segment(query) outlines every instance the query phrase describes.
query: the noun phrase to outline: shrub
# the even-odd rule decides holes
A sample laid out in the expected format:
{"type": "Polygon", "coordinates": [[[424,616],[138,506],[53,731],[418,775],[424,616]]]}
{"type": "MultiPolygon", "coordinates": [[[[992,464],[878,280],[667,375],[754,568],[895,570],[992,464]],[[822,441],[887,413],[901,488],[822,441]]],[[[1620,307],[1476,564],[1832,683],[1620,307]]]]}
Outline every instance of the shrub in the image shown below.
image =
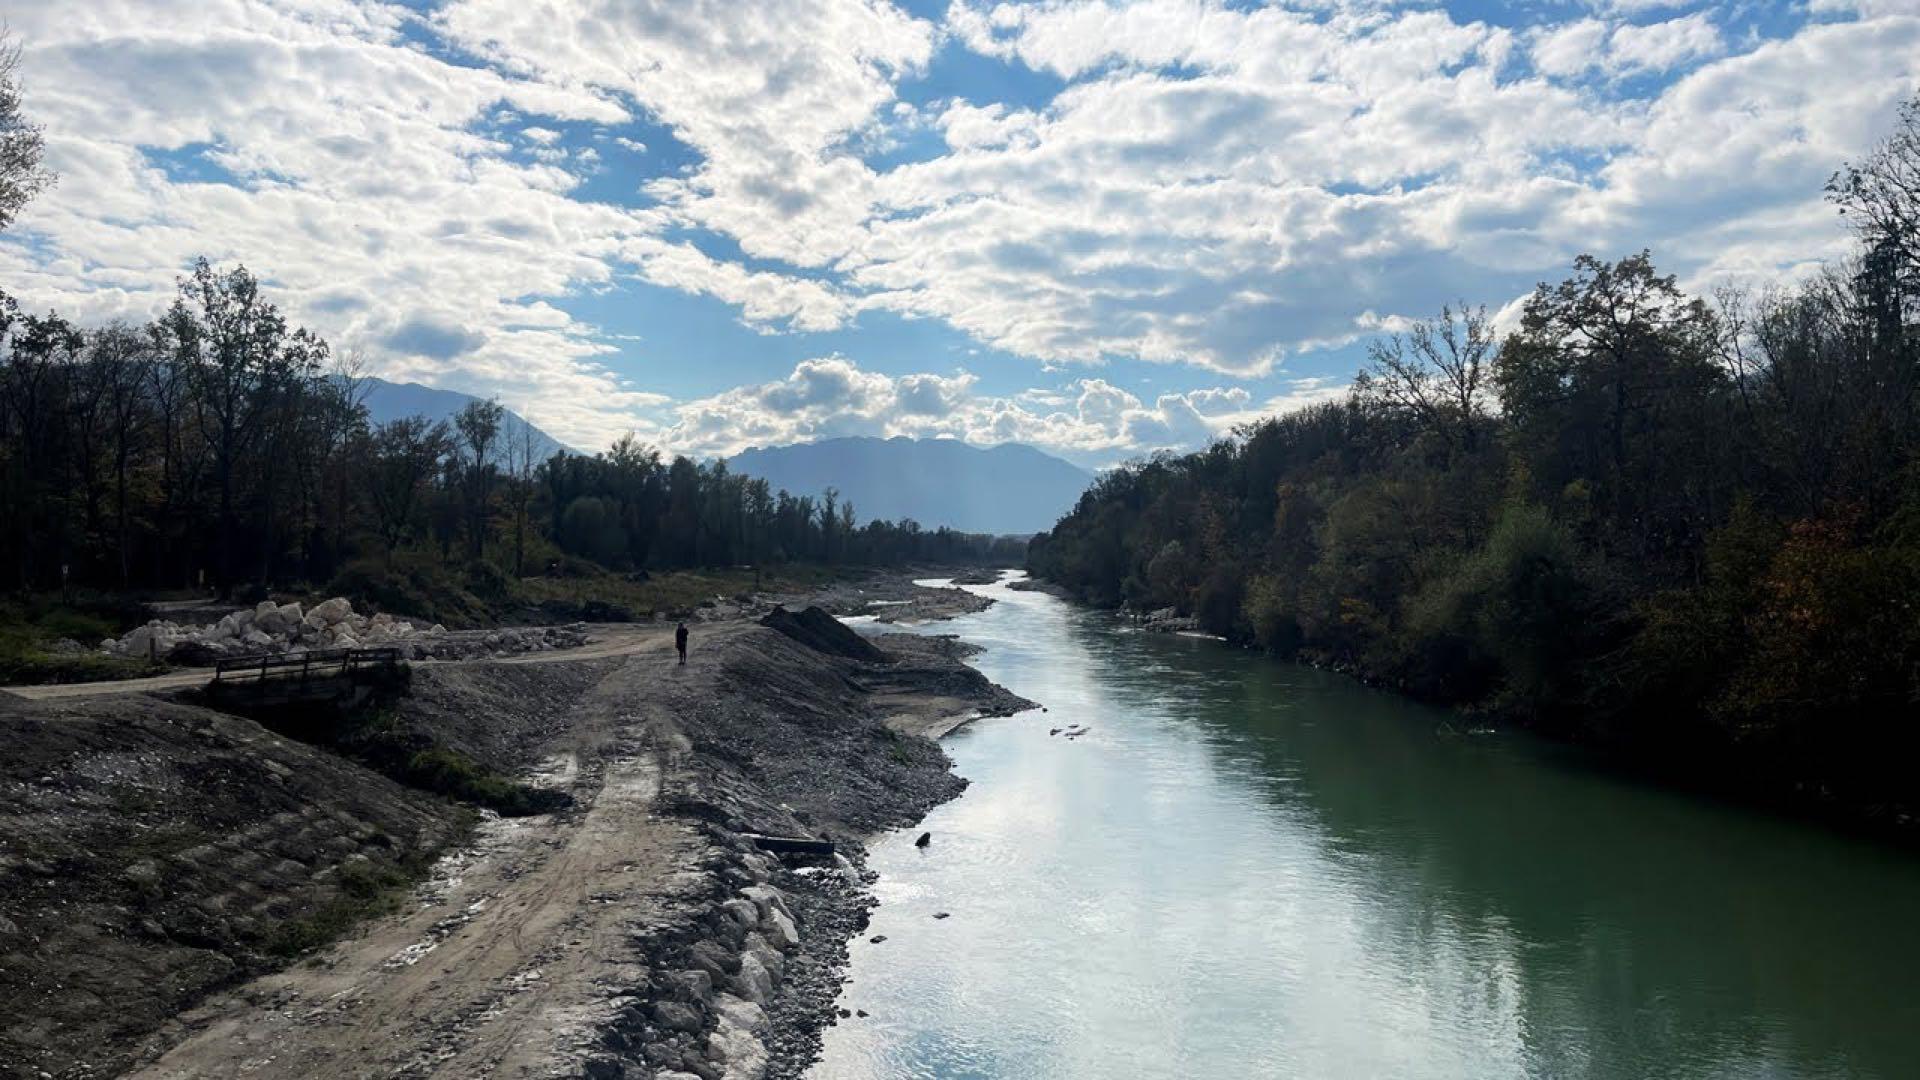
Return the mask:
{"type": "Polygon", "coordinates": [[[488,605],[445,567],[428,559],[401,557],[388,565],[376,559],[360,559],[344,567],[327,585],[328,594],[347,597],[359,611],[375,610],[427,619],[457,628],[489,624],[493,615],[488,605]]]}
{"type": "Polygon", "coordinates": [[[1508,507],[1483,546],[1460,563],[1456,572],[1429,583],[1409,606],[1400,650],[1406,677],[1428,693],[1463,701],[1478,699],[1498,685],[1514,704],[1538,708],[1558,699],[1562,689],[1556,680],[1573,669],[1570,662],[1591,638],[1598,591],[1582,565],[1572,538],[1538,505],[1520,504],[1508,507]]]}

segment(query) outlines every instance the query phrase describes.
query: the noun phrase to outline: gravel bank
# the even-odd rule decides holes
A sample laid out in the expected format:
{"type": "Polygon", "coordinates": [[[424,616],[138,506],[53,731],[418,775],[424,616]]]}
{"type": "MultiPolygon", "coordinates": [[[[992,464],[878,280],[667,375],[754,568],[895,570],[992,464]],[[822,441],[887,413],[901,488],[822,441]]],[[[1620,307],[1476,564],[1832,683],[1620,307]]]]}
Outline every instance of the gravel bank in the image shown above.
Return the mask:
{"type": "Polygon", "coordinates": [[[12,706],[0,719],[19,754],[6,764],[0,810],[0,970],[21,981],[0,1007],[0,1075],[104,1076],[339,1075],[341,1071],[409,1076],[788,1077],[803,1075],[831,1022],[851,936],[865,927],[872,902],[862,839],[912,822],[965,787],[931,735],[963,719],[1028,707],[965,665],[968,647],[950,638],[886,635],[875,657],[812,617],[798,638],[740,616],[696,625],[690,663],[675,664],[666,630],[635,634],[618,655],[423,666],[387,719],[400,732],[572,798],[566,810],[510,820],[475,814],[464,806],[396,784],[352,761],[181,699],[138,694],[12,706]],[[445,851],[409,901],[316,951],[275,952],[286,932],[364,887],[366,864],[411,872],[445,851]],[[755,847],[757,834],[831,838],[836,857],[774,855],[755,847]]]}

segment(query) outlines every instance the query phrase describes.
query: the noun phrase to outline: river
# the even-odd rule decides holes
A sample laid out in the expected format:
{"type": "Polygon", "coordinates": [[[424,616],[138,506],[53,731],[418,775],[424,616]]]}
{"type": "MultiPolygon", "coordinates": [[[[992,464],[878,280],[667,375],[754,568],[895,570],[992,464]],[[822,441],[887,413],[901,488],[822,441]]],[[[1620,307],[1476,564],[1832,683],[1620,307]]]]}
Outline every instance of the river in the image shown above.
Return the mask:
{"type": "Polygon", "coordinates": [[[1210,640],[1129,631],[1110,616],[997,585],[976,587],[1000,601],[987,611],[930,627],[986,647],[975,663],[990,677],[1050,710],[973,723],[946,740],[968,792],[870,850],[880,903],[866,936],[855,942],[842,1008],[867,1011],[830,1029],[815,1077],[837,1080],[920,1078],[1365,1077],[1920,1077],[1920,857],[1816,827],[1619,778],[1567,749],[1521,736],[1452,734],[1448,715],[1313,669],[1279,664],[1210,640]],[[1068,724],[1091,728],[1078,740],[1048,734],[1068,724]]]}

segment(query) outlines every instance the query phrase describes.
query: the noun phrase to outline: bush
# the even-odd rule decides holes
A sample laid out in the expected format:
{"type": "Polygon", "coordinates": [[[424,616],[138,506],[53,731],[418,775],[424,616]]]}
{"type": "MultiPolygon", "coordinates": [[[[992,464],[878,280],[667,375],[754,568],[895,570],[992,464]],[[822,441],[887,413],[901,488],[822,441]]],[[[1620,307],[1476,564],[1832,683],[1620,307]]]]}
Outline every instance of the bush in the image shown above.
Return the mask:
{"type": "Polygon", "coordinates": [[[1267,651],[1284,656],[1293,654],[1302,645],[1302,634],[1295,614],[1291,592],[1279,577],[1271,575],[1255,576],[1247,585],[1243,614],[1256,642],[1267,651]]]}
{"type": "Polygon", "coordinates": [[[536,789],[512,781],[483,767],[466,755],[450,748],[436,747],[416,752],[406,763],[404,781],[414,786],[486,807],[504,816],[524,816],[547,812],[571,804],[571,798],[561,792],[536,789]]]}
{"type": "Polygon", "coordinates": [[[1426,693],[1459,701],[1478,700],[1497,685],[1512,704],[1537,709],[1564,698],[1560,678],[1572,670],[1571,662],[1592,638],[1598,592],[1583,567],[1573,540],[1541,506],[1522,504],[1507,508],[1483,547],[1460,563],[1458,570],[1427,585],[1409,606],[1401,648],[1405,678],[1426,693]]]}
{"type": "Polygon", "coordinates": [[[347,597],[359,611],[375,610],[427,619],[460,629],[490,624],[494,614],[487,604],[443,566],[426,558],[400,557],[390,565],[377,559],[360,559],[343,568],[327,585],[328,594],[347,597]]]}
{"type": "MultiPolygon", "coordinates": [[[[103,631],[90,638],[77,638],[89,649],[76,653],[54,653],[45,648],[50,638],[76,636],[68,633],[49,633],[44,625],[14,624],[0,627],[0,684],[23,685],[109,681],[159,673],[168,670],[164,664],[155,664],[142,659],[123,659],[102,655],[91,648],[108,633],[103,631]]],[[[77,625],[72,620],[55,624],[71,628],[77,625]]],[[[88,625],[83,629],[96,630],[97,626],[88,625]]]]}
{"type": "Polygon", "coordinates": [[[582,496],[574,499],[564,508],[560,523],[560,545],[568,552],[582,556],[603,565],[611,565],[625,556],[628,544],[627,534],[619,519],[617,506],[610,500],[594,496],[582,496]]]}

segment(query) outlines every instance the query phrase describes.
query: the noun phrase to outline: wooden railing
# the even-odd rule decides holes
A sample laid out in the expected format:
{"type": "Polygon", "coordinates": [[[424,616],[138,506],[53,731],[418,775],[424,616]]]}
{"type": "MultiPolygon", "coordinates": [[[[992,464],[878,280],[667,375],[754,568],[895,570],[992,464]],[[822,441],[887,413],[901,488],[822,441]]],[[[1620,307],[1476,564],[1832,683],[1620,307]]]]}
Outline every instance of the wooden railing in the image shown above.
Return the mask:
{"type": "Polygon", "coordinates": [[[281,680],[302,682],[350,676],[358,672],[397,668],[401,659],[398,648],[355,648],[315,651],[297,655],[267,654],[221,659],[216,665],[213,683],[230,685],[257,684],[281,680]]]}

